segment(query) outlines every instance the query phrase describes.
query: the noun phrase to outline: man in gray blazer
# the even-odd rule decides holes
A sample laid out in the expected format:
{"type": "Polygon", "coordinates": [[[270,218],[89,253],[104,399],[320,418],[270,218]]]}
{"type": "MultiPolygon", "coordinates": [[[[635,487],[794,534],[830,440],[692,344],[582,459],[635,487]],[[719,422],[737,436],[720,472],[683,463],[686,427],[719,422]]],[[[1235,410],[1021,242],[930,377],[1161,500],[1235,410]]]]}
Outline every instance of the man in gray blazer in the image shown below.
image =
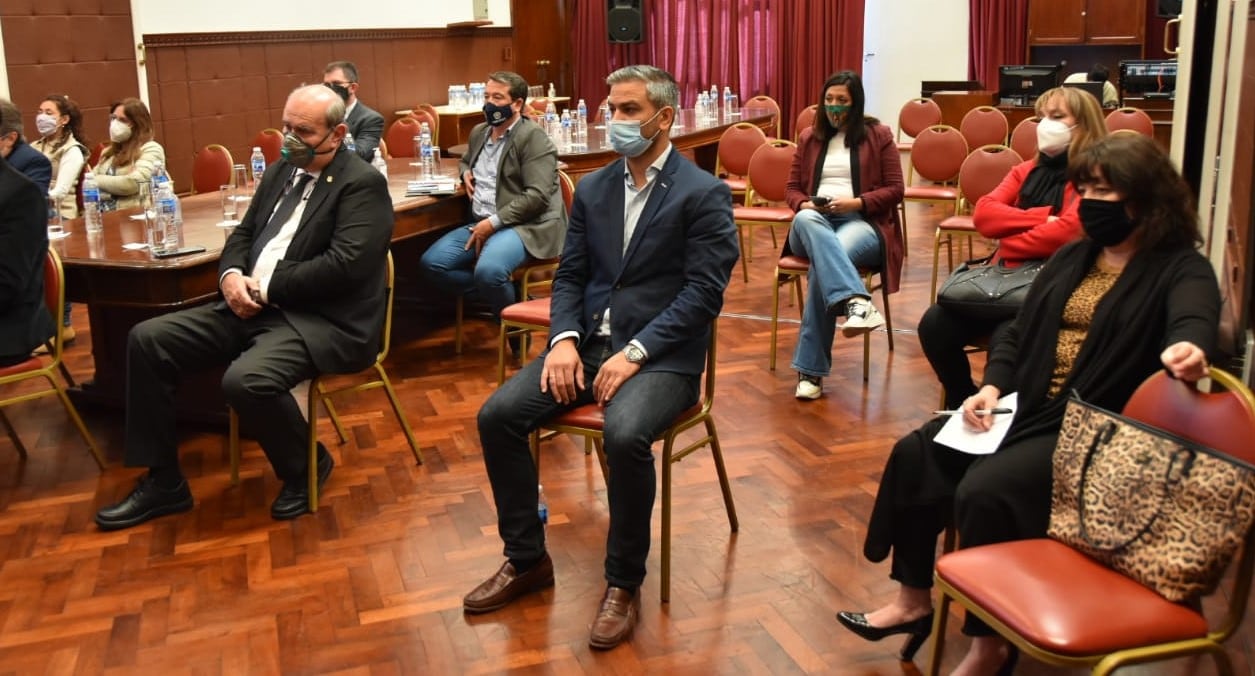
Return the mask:
{"type": "Polygon", "coordinates": [[[383,116],[360,101],[356,95],[359,88],[358,71],[354,63],[347,61],[333,61],[324,68],[323,84],[337,93],[344,102],[346,109],[345,123],[353,141],[357,155],[370,162],[382,136],[385,122],[383,116]]]}
{"type": "Polygon", "coordinates": [[[486,83],[484,110],[486,121],[472,129],[466,153],[458,166],[471,203],[469,222],[444,235],[425,252],[421,260],[422,272],[435,287],[460,296],[474,289],[496,318],[502,309],[516,300],[511,275],[515,269],[529,259],[555,258],[561,252],[567,224],[557,171],[557,150],[541,127],[522,115],[528,88],[527,82],[516,73],[501,70],[490,74],[486,83]]]}

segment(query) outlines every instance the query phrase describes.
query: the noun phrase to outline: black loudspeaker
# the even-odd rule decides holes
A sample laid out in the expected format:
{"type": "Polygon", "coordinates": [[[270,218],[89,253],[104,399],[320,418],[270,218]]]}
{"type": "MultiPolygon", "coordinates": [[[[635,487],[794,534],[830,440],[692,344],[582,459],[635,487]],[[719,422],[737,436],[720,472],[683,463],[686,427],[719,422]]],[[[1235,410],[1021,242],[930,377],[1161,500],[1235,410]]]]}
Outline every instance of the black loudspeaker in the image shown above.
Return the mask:
{"type": "Polygon", "coordinates": [[[1157,15],[1162,18],[1176,18],[1182,13],[1182,0],[1158,0],[1157,5],[1157,15]]]}
{"type": "Polygon", "coordinates": [[[644,38],[644,24],[642,6],[643,0],[607,0],[607,26],[610,43],[640,43],[644,38]]]}

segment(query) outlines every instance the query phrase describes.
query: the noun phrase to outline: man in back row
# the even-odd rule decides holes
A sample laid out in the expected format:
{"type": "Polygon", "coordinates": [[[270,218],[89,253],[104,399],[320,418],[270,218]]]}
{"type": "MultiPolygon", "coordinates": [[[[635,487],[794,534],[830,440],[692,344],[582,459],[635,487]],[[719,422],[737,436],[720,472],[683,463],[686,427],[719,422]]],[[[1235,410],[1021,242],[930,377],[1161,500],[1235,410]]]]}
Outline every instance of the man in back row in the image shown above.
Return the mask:
{"type": "Polygon", "coordinates": [[[360,101],[356,95],[359,88],[358,71],[354,63],[347,61],[333,61],[324,68],[323,83],[338,94],[346,106],[345,123],[354,145],[357,155],[369,162],[373,159],[374,151],[379,145],[385,122],[383,116],[360,101]]]}
{"type": "Polygon", "coordinates": [[[325,482],[335,463],[319,442],[316,467],[308,467],[309,430],[293,389],[319,374],[355,372],[372,364],[379,350],[386,303],[386,257],[393,229],[393,212],[385,177],[341,145],[346,132],[344,102],[321,84],[297,88],[288,98],[283,111],[283,160],[270,164],[242,221],[224,245],[218,270],[221,301],[151,318],[133,327],[127,340],[126,465],[148,467],[126,499],[98,511],[95,521],[103,531],[131,527],[159,516],[192,509],[193,497],[179,466],[175,408],[175,392],[185,373],[224,366],[223,396],[261,446],[283,486],[270,508],[274,520],[293,519],[307,512],[309,472],[316,471],[318,484],[325,482]]]}
{"type": "Polygon", "coordinates": [[[479,412],[478,428],[507,562],[463,599],[465,613],[484,613],[500,609],[518,597],[554,584],[553,564],[546,547],[544,526],[538,515],[538,472],[529,452],[528,433],[561,411],[594,401],[605,408],[604,449],[608,465],[607,490],[610,516],[604,570],[607,586],[588,639],[593,649],[612,649],[630,636],[640,615],[640,587],[645,576],[656,484],[653,440],[698,398],[708,340],[739,251],[728,187],[674,150],[668,136],[678,113],[678,87],[670,74],[653,66],[628,66],[610,74],[608,103],[613,115],[607,133],[614,150],[625,157],[583,178],[576,191],[565,246],[553,286],[549,348],[543,359],[534,360],[494,393],[479,412]]]}

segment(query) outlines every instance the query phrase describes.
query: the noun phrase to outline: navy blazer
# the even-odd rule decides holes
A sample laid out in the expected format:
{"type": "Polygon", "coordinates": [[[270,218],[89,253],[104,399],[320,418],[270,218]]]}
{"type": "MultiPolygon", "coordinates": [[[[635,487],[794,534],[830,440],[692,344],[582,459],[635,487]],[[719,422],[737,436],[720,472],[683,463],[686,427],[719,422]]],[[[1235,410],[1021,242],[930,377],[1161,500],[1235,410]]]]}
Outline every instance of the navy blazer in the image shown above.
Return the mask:
{"type": "Polygon", "coordinates": [[[55,326],[45,304],[44,293],[44,267],[48,248],[45,199],[38,186],[4,160],[0,158],[0,356],[10,357],[27,354],[54,333],[55,326]]]}
{"type": "Polygon", "coordinates": [[[10,154],[6,159],[12,167],[26,176],[38,186],[43,194],[47,195],[52,177],[52,173],[50,160],[42,153],[30,145],[23,139],[19,138],[18,142],[14,145],[10,154]]]}
{"type": "MultiPolygon", "coordinates": [[[[324,373],[357,372],[373,363],[380,348],[386,300],[386,259],[395,220],[385,178],[357,155],[341,148],[329,165],[324,168],[308,198],[297,231],[271,277],[267,290],[268,302],[279,308],[303,339],[318,370],[324,373]]],[[[249,273],[247,262],[253,239],[266,225],[294,168],[282,159],[269,166],[244,217],[225,244],[220,261],[219,276],[233,268],[249,273]]],[[[224,301],[218,308],[230,313],[224,301]]]]}
{"type": "Polygon", "coordinates": [[[649,356],[641,371],[662,371],[699,375],[703,372],[710,325],[722,308],[724,290],[739,254],[729,188],[721,181],[696,166],[673,148],[655,182],[627,248],[623,248],[626,163],[622,158],[583,178],[577,186],[561,261],[555,276],[552,294],[550,339],[566,331],[578,332],[581,342],[596,330],[607,307],[611,309],[611,344],[618,351],[634,338],[642,344],[649,356]]]}

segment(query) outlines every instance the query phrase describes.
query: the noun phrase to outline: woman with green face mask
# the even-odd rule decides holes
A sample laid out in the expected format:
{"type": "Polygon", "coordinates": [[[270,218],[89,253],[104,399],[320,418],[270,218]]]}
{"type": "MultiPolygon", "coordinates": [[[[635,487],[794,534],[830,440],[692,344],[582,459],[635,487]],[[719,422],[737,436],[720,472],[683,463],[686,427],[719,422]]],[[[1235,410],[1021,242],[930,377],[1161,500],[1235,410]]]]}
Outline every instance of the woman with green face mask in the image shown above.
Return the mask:
{"type": "Polygon", "coordinates": [[[796,212],[782,255],[795,254],[809,258],[808,293],[792,365],[799,375],[794,397],[808,401],[822,397],[822,378],[831,371],[831,349],[837,316],[845,316],[841,332],[848,337],[860,336],[886,323],[874,306],[858,272],[859,266],[879,269],[888,292],[897,292],[904,254],[897,208],[903,197],[904,187],[898,152],[890,129],[874,118],[864,116],[864,92],[860,77],[850,70],[830,75],[820,91],[820,109],[811,128],[802,131],[787,185],[786,200],[796,212]]]}

